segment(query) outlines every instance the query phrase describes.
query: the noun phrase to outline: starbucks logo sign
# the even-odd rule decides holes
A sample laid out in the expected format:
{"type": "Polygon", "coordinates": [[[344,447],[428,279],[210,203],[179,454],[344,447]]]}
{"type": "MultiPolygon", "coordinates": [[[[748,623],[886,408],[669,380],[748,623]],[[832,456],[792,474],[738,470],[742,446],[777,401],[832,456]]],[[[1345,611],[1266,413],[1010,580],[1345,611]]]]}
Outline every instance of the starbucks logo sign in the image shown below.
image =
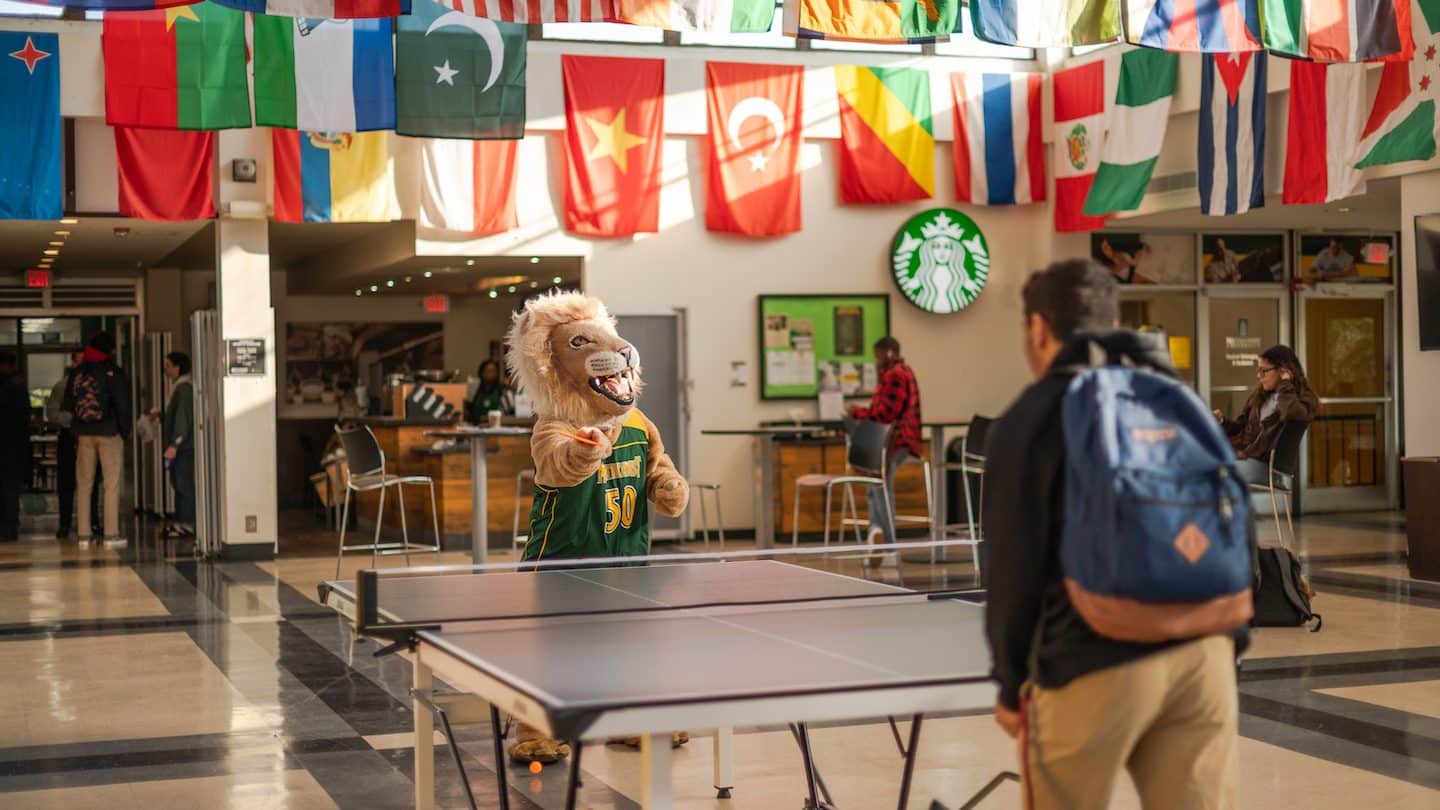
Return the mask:
{"type": "Polygon", "coordinates": [[[929,312],[940,314],[957,312],[972,303],[979,295],[988,277],[990,256],[986,240],[976,223],[963,213],[949,208],[935,208],[912,217],[897,233],[892,246],[892,271],[898,288],[910,302],[929,312]]]}

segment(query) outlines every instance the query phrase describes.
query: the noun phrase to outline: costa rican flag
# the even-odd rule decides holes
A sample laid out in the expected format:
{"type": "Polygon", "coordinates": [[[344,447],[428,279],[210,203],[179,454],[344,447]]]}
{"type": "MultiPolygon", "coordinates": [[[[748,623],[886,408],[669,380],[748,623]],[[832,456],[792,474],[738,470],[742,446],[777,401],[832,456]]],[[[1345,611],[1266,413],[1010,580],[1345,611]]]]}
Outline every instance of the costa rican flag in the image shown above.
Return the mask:
{"type": "Polygon", "coordinates": [[[1210,215],[1228,215],[1241,213],[1264,205],[1264,158],[1266,127],[1266,90],[1267,54],[1262,51],[1233,54],[1203,54],[1198,150],[1198,183],[1202,213],[1210,215]]]}
{"type": "Polygon", "coordinates": [[[443,5],[465,14],[505,22],[534,24],[549,23],[602,22],[613,19],[611,0],[436,0],[443,5]]]}
{"type": "Polygon", "coordinates": [[[1045,201],[1044,150],[1042,140],[1041,92],[1043,77],[1039,74],[1004,74],[964,73],[952,75],[955,130],[953,142],[957,197],[960,201],[983,205],[1009,205],[1045,201]]]}

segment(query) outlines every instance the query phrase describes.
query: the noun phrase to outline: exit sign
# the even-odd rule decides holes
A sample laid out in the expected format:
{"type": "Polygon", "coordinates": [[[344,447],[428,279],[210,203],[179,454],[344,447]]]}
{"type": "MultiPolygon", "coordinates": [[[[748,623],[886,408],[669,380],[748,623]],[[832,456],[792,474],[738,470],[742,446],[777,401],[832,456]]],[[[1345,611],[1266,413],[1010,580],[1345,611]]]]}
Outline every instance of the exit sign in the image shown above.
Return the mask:
{"type": "Polygon", "coordinates": [[[450,311],[450,303],[449,296],[444,294],[434,294],[425,296],[422,302],[424,311],[428,313],[446,313],[450,311]]]}
{"type": "Polygon", "coordinates": [[[51,271],[47,269],[31,269],[26,271],[25,278],[27,288],[47,288],[51,286],[51,271]]]}
{"type": "Polygon", "coordinates": [[[1365,263],[1370,264],[1388,264],[1390,257],[1390,243],[1375,241],[1365,243],[1362,248],[1362,258],[1365,263]]]}

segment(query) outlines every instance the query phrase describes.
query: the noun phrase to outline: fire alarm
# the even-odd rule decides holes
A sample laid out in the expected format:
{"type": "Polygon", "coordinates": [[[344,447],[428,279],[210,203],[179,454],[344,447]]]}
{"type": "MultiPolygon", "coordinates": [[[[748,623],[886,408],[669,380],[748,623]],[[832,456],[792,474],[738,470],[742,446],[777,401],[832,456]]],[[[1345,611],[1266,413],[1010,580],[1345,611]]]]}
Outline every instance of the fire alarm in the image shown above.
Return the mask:
{"type": "Polygon", "coordinates": [[[256,161],[252,159],[242,158],[237,158],[232,161],[232,181],[239,183],[254,183],[257,179],[257,172],[256,161]]]}

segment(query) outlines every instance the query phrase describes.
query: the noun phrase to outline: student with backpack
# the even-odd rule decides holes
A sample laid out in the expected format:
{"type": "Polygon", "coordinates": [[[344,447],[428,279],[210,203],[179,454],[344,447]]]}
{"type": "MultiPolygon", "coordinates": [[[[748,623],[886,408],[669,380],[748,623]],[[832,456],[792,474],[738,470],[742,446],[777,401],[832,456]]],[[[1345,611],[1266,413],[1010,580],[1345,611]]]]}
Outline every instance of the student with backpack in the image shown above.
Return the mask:
{"type": "Polygon", "coordinates": [[[1163,348],[1142,334],[1116,330],[1119,300],[1110,272],[1088,260],[1070,260],[1033,274],[1023,290],[1025,358],[1036,379],[990,430],[983,517],[988,581],[986,624],[999,688],[996,722],[1019,743],[1024,789],[1032,809],[1097,810],[1108,807],[1119,772],[1128,769],[1146,809],[1233,808],[1238,707],[1235,661],[1248,640],[1254,532],[1248,497],[1235,469],[1233,452],[1210,412],[1178,379],[1163,348]]]}
{"type": "Polygon", "coordinates": [[[115,343],[108,332],[100,331],[91,337],[78,365],[71,371],[62,408],[71,415],[71,428],[77,440],[76,480],[78,537],[81,545],[88,545],[92,535],[92,495],[97,465],[103,472],[104,541],[109,546],[123,545],[126,541],[119,531],[119,500],[124,471],[124,442],[133,423],[128,379],[112,359],[115,343]]]}

